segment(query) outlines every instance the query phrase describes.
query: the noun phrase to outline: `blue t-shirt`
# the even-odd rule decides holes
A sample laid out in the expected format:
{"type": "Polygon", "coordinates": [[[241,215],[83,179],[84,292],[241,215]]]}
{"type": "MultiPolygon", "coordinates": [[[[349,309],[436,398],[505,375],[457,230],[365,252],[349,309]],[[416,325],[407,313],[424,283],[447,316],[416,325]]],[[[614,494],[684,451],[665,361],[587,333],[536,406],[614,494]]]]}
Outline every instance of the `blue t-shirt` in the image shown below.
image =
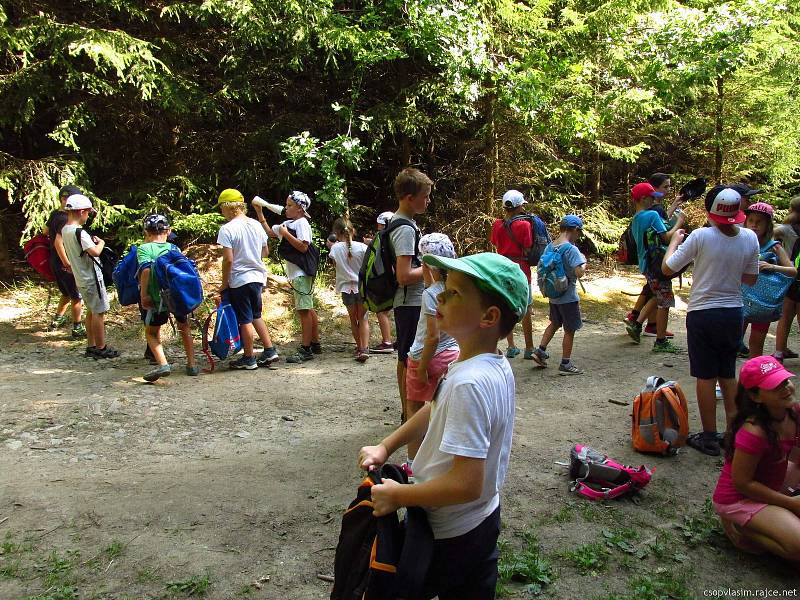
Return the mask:
{"type": "MultiPolygon", "coordinates": [[[[569,242],[565,242],[558,247],[561,254],[565,272],[568,280],[568,287],[564,294],[557,298],[549,298],[549,302],[553,304],[564,304],[578,302],[579,298],[576,287],[577,279],[575,275],[575,268],[586,263],[586,259],[575,245],[569,242]]],[[[553,247],[553,243],[550,243],[544,252],[553,247]]]]}
{"type": "Polygon", "coordinates": [[[655,210],[644,210],[636,214],[633,218],[631,225],[632,233],[636,242],[637,248],[640,272],[644,274],[646,270],[646,248],[645,235],[648,230],[653,229],[659,235],[668,232],[663,220],[655,210]]]}

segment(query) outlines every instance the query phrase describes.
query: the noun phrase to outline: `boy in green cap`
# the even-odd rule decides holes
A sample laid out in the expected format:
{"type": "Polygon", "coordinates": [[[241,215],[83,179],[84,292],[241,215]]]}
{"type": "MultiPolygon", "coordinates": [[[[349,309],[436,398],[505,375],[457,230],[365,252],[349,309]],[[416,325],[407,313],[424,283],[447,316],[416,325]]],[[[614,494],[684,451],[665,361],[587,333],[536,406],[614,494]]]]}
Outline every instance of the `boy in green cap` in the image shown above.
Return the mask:
{"type": "Polygon", "coordinates": [[[446,288],[438,297],[438,327],[455,338],[461,350],[460,358],[451,365],[435,398],[378,445],[360,448],[358,466],[367,470],[381,466],[398,449],[412,442],[421,443],[414,462],[415,485],[403,485],[390,480],[371,488],[375,516],[387,515],[402,506],[422,506],[433,533],[433,551],[424,586],[424,597],[454,598],[493,598],[497,577],[497,540],[500,522],[499,491],[503,484],[510,454],[515,408],[515,380],[508,360],[496,351],[498,341],[506,336],[527,311],[530,293],[526,276],[514,261],[494,253],[482,253],[458,259],[427,255],[422,258],[425,264],[446,271],[446,288]]]}

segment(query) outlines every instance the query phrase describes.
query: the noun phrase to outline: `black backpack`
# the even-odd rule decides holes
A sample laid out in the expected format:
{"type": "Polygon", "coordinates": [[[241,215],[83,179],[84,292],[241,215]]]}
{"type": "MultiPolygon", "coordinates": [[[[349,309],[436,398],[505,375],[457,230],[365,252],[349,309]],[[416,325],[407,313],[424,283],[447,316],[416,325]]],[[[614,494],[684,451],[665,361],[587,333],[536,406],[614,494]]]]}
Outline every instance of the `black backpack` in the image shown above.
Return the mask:
{"type": "MultiPolygon", "coordinates": [[[[82,244],[81,235],[84,229],[79,227],[76,230],[76,236],[78,244],[81,249],[80,256],[86,254],[101,270],[104,286],[108,288],[114,285],[113,272],[119,260],[119,256],[114,250],[107,246],[104,247],[99,257],[95,257],[88,255],[82,244]]],[[[95,275],[95,280],[98,292],[98,295],[102,295],[99,281],[95,275]]]]}
{"type": "MultiPolygon", "coordinates": [[[[306,252],[299,251],[284,238],[282,238],[277,248],[279,256],[285,260],[294,264],[303,270],[305,274],[315,278],[319,266],[320,253],[318,248],[311,241],[306,252]]],[[[294,237],[297,237],[296,231],[288,226],[287,229],[294,237]]]]}
{"type": "Polygon", "coordinates": [[[617,254],[617,258],[620,263],[627,265],[638,265],[638,249],[632,231],[630,224],[619,239],[619,248],[617,254]]]}
{"type": "MultiPolygon", "coordinates": [[[[415,239],[414,248],[418,248],[420,237],[420,231],[410,219],[398,217],[391,220],[384,230],[379,231],[368,245],[359,273],[359,292],[368,310],[375,312],[381,312],[392,308],[395,294],[399,286],[397,281],[395,269],[395,257],[390,238],[391,232],[402,226],[412,227],[415,233],[415,239]]],[[[419,266],[419,260],[415,255],[412,259],[412,266],[419,266]]]]}

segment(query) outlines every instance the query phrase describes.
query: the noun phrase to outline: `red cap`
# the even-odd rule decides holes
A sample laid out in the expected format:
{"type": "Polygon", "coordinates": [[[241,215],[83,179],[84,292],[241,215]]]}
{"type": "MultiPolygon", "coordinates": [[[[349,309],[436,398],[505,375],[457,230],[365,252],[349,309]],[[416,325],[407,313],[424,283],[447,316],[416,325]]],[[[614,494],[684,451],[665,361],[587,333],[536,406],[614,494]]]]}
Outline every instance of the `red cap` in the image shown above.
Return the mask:
{"type": "Polygon", "coordinates": [[[631,190],[631,197],[634,202],[638,202],[655,192],[655,188],[651,184],[646,182],[635,184],[631,190]]]}
{"type": "Polygon", "coordinates": [[[769,390],[774,389],[786,380],[796,375],[785,369],[781,363],[771,356],[759,356],[746,361],[742,366],[740,372],[739,381],[746,389],[759,388],[769,390]]]}

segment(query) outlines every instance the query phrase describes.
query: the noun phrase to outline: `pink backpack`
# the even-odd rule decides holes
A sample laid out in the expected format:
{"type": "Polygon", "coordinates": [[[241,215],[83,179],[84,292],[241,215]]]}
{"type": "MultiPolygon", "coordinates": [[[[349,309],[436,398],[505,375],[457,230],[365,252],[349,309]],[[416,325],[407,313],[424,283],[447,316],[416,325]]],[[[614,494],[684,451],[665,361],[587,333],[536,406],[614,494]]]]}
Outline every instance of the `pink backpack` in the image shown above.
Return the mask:
{"type": "Polygon", "coordinates": [[[627,495],[635,494],[649,483],[654,471],[643,465],[637,468],[624,465],[585,445],[576,444],[570,453],[569,477],[571,481],[569,490],[592,500],[601,500],[612,499],[627,495]]]}

